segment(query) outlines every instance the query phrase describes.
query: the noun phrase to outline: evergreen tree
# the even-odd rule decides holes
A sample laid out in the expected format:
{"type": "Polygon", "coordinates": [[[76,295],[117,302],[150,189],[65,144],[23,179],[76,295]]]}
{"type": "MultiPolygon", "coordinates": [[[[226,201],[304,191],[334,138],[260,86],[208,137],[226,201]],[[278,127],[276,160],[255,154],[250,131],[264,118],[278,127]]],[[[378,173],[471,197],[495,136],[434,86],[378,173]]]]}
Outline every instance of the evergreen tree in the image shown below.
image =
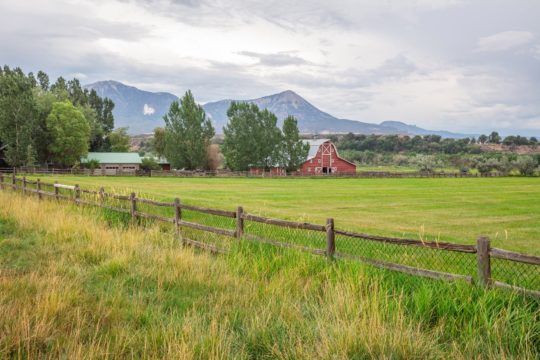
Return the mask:
{"type": "Polygon", "coordinates": [[[188,90],[180,101],[174,101],[171,105],[168,113],[164,116],[166,136],[165,139],[165,155],[174,168],[182,168],[190,170],[205,168],[207,165],[207,149],[215,132],[210,120],[207,117],[202,107],[196,103],[191,91],[188,90]]]}

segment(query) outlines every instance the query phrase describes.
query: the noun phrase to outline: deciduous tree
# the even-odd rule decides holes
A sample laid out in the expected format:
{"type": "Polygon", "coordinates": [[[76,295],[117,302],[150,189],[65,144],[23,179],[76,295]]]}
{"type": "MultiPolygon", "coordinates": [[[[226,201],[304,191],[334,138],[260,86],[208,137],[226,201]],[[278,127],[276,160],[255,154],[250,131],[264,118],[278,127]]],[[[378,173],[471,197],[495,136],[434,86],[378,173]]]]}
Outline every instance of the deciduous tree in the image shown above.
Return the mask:
{"type": "Polygon", "coordinates": [[[208,165],[207,156],[207,149],[215,132],[210,120],[206,115],[202,107],[196,103],[191,91],[188,90],[179,102],[175,100],[171,105],[169,111],[164,117],[166,126],[165,149],[165,155],[174,168],[183,168],[191,170],[204,168],[208,165]]]}

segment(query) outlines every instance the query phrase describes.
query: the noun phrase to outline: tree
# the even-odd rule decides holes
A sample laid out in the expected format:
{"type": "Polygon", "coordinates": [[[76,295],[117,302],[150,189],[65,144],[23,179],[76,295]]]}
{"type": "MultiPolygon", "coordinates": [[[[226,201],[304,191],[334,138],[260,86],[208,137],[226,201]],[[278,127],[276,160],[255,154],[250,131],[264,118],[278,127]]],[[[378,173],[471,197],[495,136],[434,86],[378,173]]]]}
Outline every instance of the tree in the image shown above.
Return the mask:
{"type": "Polygon", "coordinates": [[[28,144],[27,149],[26,155],[26,159],[25,166],[32,167],[36,166],[37,162],[37,154],[32,144],[28,144]]]}
{"type": "Polygon", "coordinates": [[[489,136],[487,140],[488,143],[496,144],[500,144],[501,140],[501,136],[499,136],[498,132],[494,131],[489,135],[489,136]]]}
{"type": "Polygon", "coordinates": [[[152,140],[152,147],[155,154],[158,158],[162,158],[163,157],[165,153],[166,141],[166,134],[165,129],[161,127],[158,127],[154,129],[154,136],[152,140]]]}
{"type": "Polygon", "coordinates": [[[478,137],[478,143],[483,144],[487,142],[488,138],[486,135],[483,134],[478,137]]]}
{"type": "Polygon", "coordinates": [[[40,70],[37,74],[37,78],[40,88],[45,91],[49,90],[49,86],[50,82],[49,78],[47,74],[40,70]]]}
{"type": "Polygon", "coordinates": [[[207,149],[215,132],[210,120],[206,115],[202,107],[196,103],[194,97],[189,89],[179,102],[175,100],[171,105],[169,111],[164,117],[166,134],[165,139],[165,149],[164,154],[173,167],[178,169],[182,168],[190,170],[204,168],[208,165],[207,153],[207,149]]]}
{"type": "Polygon", "coordinates": [[[284,166],[287,171],[295,171],[306,161],[309,150],[309,144],[300,140],[299,131],[297,124],[297,120],[292,116],[288,116],[284,121],[282,130],[283,134],[282,151],[284,166]]]}
{"type": "Polygon", "coordinates": [[[53,141],[49,144],[49,148],[53,161],[61,165],[67,166],[71,166],[79,162],[81,157],[87,154],[90,134],[90,127],[82,112],[75,107],[68,101],[53,103],[52,110],[47,119],[47,127],[51,135],[53,141]]]}
{"type": "Polygon", "coordinates": [[[145,157],[147,158],[143,158],[142,161],[141,166],[140,164],[141,169],[148,171],[161,169],[161,167],[157,161],[153,158],[145,157]]]}
{"type": "Polygon", "coordinates": [[[110,133],[109,138],[111,152],[125,152],[129,151],[130,145],[130,138],[127,132],[127,127],[123,127],[117,129],[110,133]]]}
{"type": "Polygon", "coordinates": [[[35,102],[32,90],[33,89],[32,82],[24,74],[21,69],[16,68],[12,70],[6,65],[0,75],[0,141],[5,145],[5,160],[12,166],[23,166],[26,162],[28,145],[33,145],[34,139],[33,131],[35,127],[37,115],[35,102]]]}
{"type": "Polygon", "coordinates": [[[537,166],[537,162],[533,157],[529,156],[522,156],[517,160],[516,164],[521,174],[525,176],[529,176],[533,175],[535,170],[537,166]]]}
{"type": "Polygon", "coordinates": [[[227,112],[229,118],[229,122],[224,128],[224,139],[222,150],[225,157],[226,166],[233,170],[246,170],[251,167],[255,167],[267,169],[273,166],[279,165],[281,161],[279,147],[281,141],[282,135],[280,130],[277,126],[277,117],[267,110],[260,111],[256,105],[248,103],[232,102],[227,112]]]}

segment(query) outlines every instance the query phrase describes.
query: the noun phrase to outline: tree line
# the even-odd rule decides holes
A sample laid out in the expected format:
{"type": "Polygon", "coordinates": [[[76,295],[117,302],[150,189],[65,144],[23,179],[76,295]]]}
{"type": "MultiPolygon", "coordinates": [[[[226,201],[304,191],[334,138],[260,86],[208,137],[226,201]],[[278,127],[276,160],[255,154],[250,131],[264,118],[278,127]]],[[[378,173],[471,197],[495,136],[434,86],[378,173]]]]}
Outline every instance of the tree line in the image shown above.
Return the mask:
{"type": "Polygon", "coordinates": [[[9,166],[32,166],[50,164],[66,167],[77,165],[82,157],[89,151],[127,151],[129,147],[129,137],[125,128],[114,130],[113,101],[107,98],[102,98],[93,90],[84,89],[77,78],[67,81],[61,76],[52,85],[49,76],[41,70],[35,75],[31,72],[26,74],[19,68],[11,68],[4,66],[0,71],[0,147],[3,151],[5,160],[9,166]]]}
{"type": "MultiPolygon", "coordinates": [[[[275,114],[265,109],[261,110],[254,104],[243,102],[232,102],[229,107],[227,113],[229,121],[224,130],[224,138],[221,150],[225,159],[225,164],[229,169],[237,171],[245,171],[252,167],[267,170],[273,167],[281,167],[289,171],[294,171],[306,160],[309,149],[309,145],[301,141],[297,121],[293,116],[288,116],[284,121],[281,129],[277,126],[278,120],[275,114]]],[[[210,119],[206,115],[202,106],[196,103],[192,93],[188,90],[180,100],[172,103],[168,112],[164,117],[165,127],[154,129],[153,149],[158,157],[166,157],[173,168],[190,170],[211,168],[213,160],[211,142],[215,134],[215,130],[210,119]]]]}

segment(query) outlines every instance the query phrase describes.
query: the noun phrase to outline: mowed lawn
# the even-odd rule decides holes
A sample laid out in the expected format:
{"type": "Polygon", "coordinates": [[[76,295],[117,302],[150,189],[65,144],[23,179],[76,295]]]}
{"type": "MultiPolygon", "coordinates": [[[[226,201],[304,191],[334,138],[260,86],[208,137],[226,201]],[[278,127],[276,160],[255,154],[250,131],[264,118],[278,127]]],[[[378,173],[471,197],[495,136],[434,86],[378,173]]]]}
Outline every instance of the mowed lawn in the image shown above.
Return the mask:
{"type": "Polygon", "coordinates": [[[162,200],[170,200],[178,196],[182,202],[209,207],[233,210],[241,204],[246,212],[293,220],[319,223],[323,224],[328,217],[334,217],[337,228],[348,229],[376,234],[396,236],[427,240],[449,241],[461,243],[474,243],[479,235],[488,235],[492,240],[492,246],[540,255],[540,179],[515,177],[499,178],[365,179],[305,178],[301,179],[279,178],[180,178],[54,176],[56,177],[42,177],[43,181],[57,180],[67,184],[78,184],[82,187],[95,188],[102,186],[108,191],[117,191],[123,193],[134,191],[141,195],[162,200]]]}

